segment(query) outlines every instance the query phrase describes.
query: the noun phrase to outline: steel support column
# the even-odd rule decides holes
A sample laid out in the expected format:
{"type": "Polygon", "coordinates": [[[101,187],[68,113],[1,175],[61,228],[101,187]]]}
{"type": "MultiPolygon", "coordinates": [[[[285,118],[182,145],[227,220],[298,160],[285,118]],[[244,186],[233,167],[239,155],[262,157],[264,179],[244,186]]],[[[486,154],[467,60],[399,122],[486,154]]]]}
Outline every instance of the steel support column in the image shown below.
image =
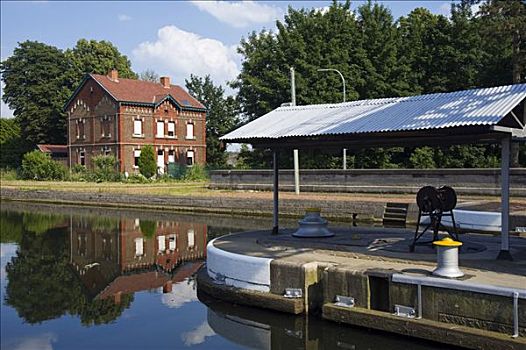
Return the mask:
{"type": "Polygon", "coordinates": [[[510,152],[510,137],[508,135],[502,139],[501,146],[502,146],[501,151],[501,249],[497,258],[500,260],[512,260],[509,248],[509,192],[510,152]]]}
{"type": "Polygon", "coordinates": [[[294,178],[295,190],[295,194],[298,195],[300,194],[299,171],[299,153],[298,149],[294,149],[293,151],[294,169],[294,178]]]}
{"type": "Polygon", "coordinates": [[[279,174],[278,155],[278,151],[274,149],[273,152],[273,225],[272,234],[274,235],[278,234],[279,224],[278,214],[279,204],[279,174]]]}

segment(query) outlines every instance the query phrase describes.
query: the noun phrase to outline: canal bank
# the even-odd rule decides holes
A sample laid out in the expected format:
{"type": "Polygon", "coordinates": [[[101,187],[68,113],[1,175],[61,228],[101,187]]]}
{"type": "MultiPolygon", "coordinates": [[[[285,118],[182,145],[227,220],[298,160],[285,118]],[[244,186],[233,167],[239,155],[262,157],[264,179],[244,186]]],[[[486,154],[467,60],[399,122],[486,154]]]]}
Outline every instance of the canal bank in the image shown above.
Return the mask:
{"type": "Polygon", "coordinates": [[[524,349],[526,345],[526,253],[526,239],[513,236],[511,243],[514,261],[495,261],[499,248],[499,238],[473,234],[461,236],[465,246],[460,255],[460,267],[466,276],[458,280],[433,277],[430,272],[435,268],[436,252],[429,246],[417,246],[416,253],[408,253],[411,233],[406,230],[367,228],[332,229],[336,234],[333,238],[305,239],[291,237],[292,230],[280,230],[280,235],[271,235],[269,231],[255,231],[221,237],[210,242],[207,248],[207,268],[198,274],[198,290],[218,298],[241,304],[247,304],[294,314],[317,314],[329,320],[475,349],[524,349]],[[519,337],[512,337],[518,327],[519,337]],[[402,311],[394,315],[396,307],[402,311]]]}
{"type": "MultiPolygon", "coordinates": [[[[147,195],[140,193],[123,193],[97,190],[85,191],[68,191],[2,186],[0,196],[2,200],[69,205],[76,205],[118,208],[144,209],[185,213],[222,214],[243,216],[268,217],[272,215],[273,210],[272,193],[266,192],[232,191],[228,192],[216,191],[201,195],[147,195]]],[[[320,208],[326,218],[333,221],[344,222],[382,222],[393,206],[401,206],[404,212],[401,219],[397,218],[399,224],[416,224],[418,209],[416,205],[414,195],[379,195],[303,193],[298,196],[290,193],[282,193],[278,215],[285,218],[298,218],[303,216],[306,208],[313,207],[320,208]]],[[[469,196],[463,196],[459,201],[458,208],[494,211],[499,210],[497,198],[469,196]]],[[[512,231],[517,226],[526,226],[526,200],[518,198],[512,200],[510,207],[510,227],[512,231]]]]}

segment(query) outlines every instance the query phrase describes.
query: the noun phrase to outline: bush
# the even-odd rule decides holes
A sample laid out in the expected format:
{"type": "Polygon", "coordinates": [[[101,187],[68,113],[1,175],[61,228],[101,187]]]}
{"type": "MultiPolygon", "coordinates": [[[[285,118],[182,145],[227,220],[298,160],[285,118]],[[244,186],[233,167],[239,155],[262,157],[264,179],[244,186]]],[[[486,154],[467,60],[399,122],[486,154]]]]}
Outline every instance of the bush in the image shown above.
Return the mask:
{"type": "Polygon", "coordinates": [[[25,179],[42,180],[63,180],[66,176],[66,169],[63,165],[52,160],[49,154],[43,153],[37,150],[35,150],[25,154],[22,159],[21,174],[21,178],[25,179]]]}
{"type": "Polygon", "coordinates": [[[153,145],[147,145],[142,148],[138,163],[139,163],[139,170],[141,174],[147,178],[151,178],[156,174],[157,168],[154,151],[153,145]]]}
{"type": "Polygon", "coordinates": [[[204,181],[208,179],[207,171],[206,170],[204,166],[196,164],[192,165],[194,166],[189,167],[186,169],[186,173],[184,175],[184,180],[189,181],[204,181]]]}
{"type": "Polygon", "coordinates": [[[93,158],[94,167],[95,169],[94,173],[96,181],[116,181],[120,180],[120,174],[117,172],[116,167],[117,162],[115,156],[110,156],[100,155],[93,158]]]}

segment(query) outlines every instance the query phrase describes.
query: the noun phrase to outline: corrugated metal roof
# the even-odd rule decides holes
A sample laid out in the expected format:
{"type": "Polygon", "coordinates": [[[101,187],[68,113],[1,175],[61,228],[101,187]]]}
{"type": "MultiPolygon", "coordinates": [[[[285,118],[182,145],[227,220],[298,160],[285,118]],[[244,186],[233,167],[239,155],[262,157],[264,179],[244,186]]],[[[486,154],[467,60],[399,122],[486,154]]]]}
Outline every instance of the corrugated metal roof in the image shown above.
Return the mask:
{"type": "Polygon", "coordinates": [[[440,93],[407,97],[364,100],[335,104],[328,104],[284,107],[280,107],[222,137],[224,141],[240,141],[254,139],[273,139],[287,137],[295,137],[346,134],[387,132],[462,127],[468,126],[495,125],[526,97],[526,83],[506,86],[468,90],[449,93],[440,93]]]}

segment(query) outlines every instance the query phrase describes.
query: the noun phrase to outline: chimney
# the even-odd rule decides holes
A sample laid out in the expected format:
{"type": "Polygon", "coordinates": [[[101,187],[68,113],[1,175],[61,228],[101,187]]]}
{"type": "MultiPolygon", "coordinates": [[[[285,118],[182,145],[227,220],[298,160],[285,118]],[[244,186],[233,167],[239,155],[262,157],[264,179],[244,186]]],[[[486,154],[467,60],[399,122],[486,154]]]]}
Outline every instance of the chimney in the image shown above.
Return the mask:
{"type": "Polygon", "coordinates": [[[165,88],[170,88],[170,77],[169,77],[163,76],[165,77],[160,77],[160,82],[163,86],[165,88]]]}
{"type": "Polygon", "coordinates": [[[118,71],[116,69],[112,69],[108,74],[108,76],[110,79],[110,80],[114,81],[118,81],[118,71]]]}

